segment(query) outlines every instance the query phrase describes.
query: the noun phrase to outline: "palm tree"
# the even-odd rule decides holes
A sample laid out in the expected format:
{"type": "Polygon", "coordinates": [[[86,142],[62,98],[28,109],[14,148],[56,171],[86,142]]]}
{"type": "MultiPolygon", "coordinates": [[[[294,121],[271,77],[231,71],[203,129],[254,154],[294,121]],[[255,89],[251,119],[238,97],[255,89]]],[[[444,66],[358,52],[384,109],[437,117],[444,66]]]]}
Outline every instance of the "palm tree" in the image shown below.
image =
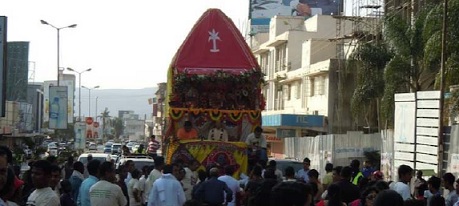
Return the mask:
{"type": "Polygon", "coordinates": [[[103,123],[102,128],[103,126],[102,131],[102,138],[103,142],[105,142],[106,126],[106,121],[109,117],[110,118],[109,112],[107,106],[103,112],[102,112],[100,116],[102,119],[103,123]]]}
{"type": "Polygon", "coordinates": [[[113,119],[112,120],[111,124],[114,129],[114,134],[115,138],[119,138],[123,133],[124,129],[124,123],[122,119],[118,117],[117,117],[113,119]]]}
{"type": "Polygon", "coordinates": [[[384,93],[384,69],[388,61],[391,59],[392,55],[387,48],[387,45],[377,39],[374,39],[369,41],[365,40],[360,41],[348,61],[348,67],[353,70],[356,75],[356,86],[351,101],[352,112],[355,120],[364,119],[367,127],[381,129],[380,122],[380,102],[384,93]]]}
{"type": "MultiPolygon", "coordinates": [[[[459,34],[459,16],[455,14],[459,13],[459,0],[449,0],[448,11],[448,22],[447,40],[445,76],[445,85],[447,89],[451,85],[459,84],[459,42],[457,38],[459,34]]],[[[443,4],[439,4],[431,9],[426,16],[424,39],[427,39],[425,50],[426,56],[425,63],[431,67],[438,68],[440,67],[441,53],[441,40],[442,30],[443,8],[443,4]]],[[[437,74],[437,79],[434,85],[438,88],[440,82],[439,79],[440,74],[437,74]]]]}
{"type": "Polygon", "coordinates": [[[426,6],[423,10],[419,12],[413,23],[411,24],[398,15],[388,15],[385,20],[385,27],[384,31],[385,41],[394,54],[393,58],[389,61],[385,68],[384,79],[385,84],[384,95],[382,101],[382,112],[386,120],[393,120],[394,104],[394,94],[401,92],[413,92],[425,90],[430,90],[434,88],[436,74],[439,72],[439,67],[433,67],[426,63],[425,58],[429,54],[426,51],[426,46],[429,40],[425,35],[431,30],[427,26],[429,23],[426,18],[432,7],[426,6]]]}

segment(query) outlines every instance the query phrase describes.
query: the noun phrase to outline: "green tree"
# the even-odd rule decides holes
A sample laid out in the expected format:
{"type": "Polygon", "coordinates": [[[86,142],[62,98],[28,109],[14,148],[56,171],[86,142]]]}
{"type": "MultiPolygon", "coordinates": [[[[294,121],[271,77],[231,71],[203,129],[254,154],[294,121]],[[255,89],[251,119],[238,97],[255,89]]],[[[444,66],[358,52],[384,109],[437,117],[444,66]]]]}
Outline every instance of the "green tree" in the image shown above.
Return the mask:
{"type": "Polygon", "coordinates": [[[122,119],[118,117],[117,117],[113,119],[112,120],[112,126],[114,129],[114,137],[117,138],[118,138],[123,134],[124,130],[124,123],[122,119]]]}
{"type": "Polygon", "coordinates": [[[428,25],[427,17],[430,12],[432,7],[426,6],[423,10],[419,12],[412,24],[408,22],[399,15],[393,15],[389,14],[385,19],[385,27],[384,31],[385,41],[394,54],[393,58],[388,62],[385,68],[384,79],[385,84],[384,95],[382,101],[382,113],[385,119],[392,123],[393,119],[394,105],[394,94],[402,92],[414,92],[424,90],[434,89],[435,77],[440,68],[426,64],[425,57],[428,56],[426,50],[429,39],[426,34],[430,32],[428,25]]]}
{"type": "MultiPolygon", "coordinates": [[[[459,16],[457,15],[459,11],[459,0],[448,0],[448,24],[446,44],[445,75],[445,87],[447,88],[451,85],[455,85],[459,84],[459,41],[456,40],[459,35],[459,16]]],[[[425,60],[425,64],[432,68],[440,68],[441,54],[441,42],[443,14],[443,4],[438,4],[429,11],[426,17],[425,30],[423,38],[427,40],[425,48],[426,57],[425,60]]],[[[440,73],[437,74],[435,85],[439,89],[440,81],[440,73]]]]}
{"type": "Polygon", "coordinates": [[[348,61],[348,68],[354,71],[356,78],[356,86],[351,101],[351,105],[353,116],[355,120],[364,119],[367,127],[381,129],[380,124],[381,119],[380,116],[380,103],[384,93],[384,69],[388,61],[391,59],[392,55],[387,48],[387,45],[383,42],[377,39],[370,40],[372,41],[363,40],[359,42],[355,50],[348,61]]]}
{"type": "Polygon", "coordinates": [[[104,142],[106,138],[106,125],[107,121],[110,117],[109,113],[110,113],[106,107],[103,112],[100,115],[101,118],[103,123],[102,124],[102,138],[104,142]]]}

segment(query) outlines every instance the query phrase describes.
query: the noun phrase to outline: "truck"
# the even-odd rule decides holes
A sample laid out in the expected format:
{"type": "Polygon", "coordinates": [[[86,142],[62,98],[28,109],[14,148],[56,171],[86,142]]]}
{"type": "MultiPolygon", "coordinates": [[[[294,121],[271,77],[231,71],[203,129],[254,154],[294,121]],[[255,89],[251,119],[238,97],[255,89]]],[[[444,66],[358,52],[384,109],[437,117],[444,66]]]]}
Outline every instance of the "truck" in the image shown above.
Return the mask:
{"type": "Polygon", "coordinates": [[[181,159],[185,162],[192,163],[198,162],[203,169],[213,165],[225,166],[230,165],[236,169],[236,178],[242,173],[247,173],[249,159],[245,139],[257,126],[261,126],[261,112],[264,108],[265,102],[262,92],[262,88],[265,84],[264,75],[254,56],[244,38],[231,20],[220,9],[209,9],[201,16],[179,48],[172,61],[168,70],[166,108],[167,114],[166,119],[166,129],[163,141],[165,145],[163,154],[168,164],[177,159],[181,159]],[[185,121],[191,121],[199,136],[192,140],[175,140],[177,130],[182,127],[185,121]],[[207,135],[217,121],[228,131],[228,142],[207,140],[207,135]]]}

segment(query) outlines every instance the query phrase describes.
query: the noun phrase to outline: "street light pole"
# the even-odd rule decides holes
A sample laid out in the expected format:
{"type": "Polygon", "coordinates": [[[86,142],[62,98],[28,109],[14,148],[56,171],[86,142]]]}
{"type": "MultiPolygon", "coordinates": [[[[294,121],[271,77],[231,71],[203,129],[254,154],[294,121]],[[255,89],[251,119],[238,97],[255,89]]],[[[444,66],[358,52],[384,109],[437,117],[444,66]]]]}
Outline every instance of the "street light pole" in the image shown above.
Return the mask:
{"type": "Polygon", "coordinates": [[[79,108],[79,114],[78,119],[79,117],[79,122],[81,122],[81,75],[82,73],[91,71],[92,69],[90,68],[80,72],[75,70],[71,68],[67,68],[68,71],[71,71],[77,73],[79,76],[79,106],[78,104],[79,108]]]}
{"type": "Polygon", "coordinates": [[[57,27],[51,24],[46,21],[42,20],[40,20],[41,23],[45,25],[48,25],[57,30],[57,86],[59,86],[60,82],[60,47],[60,31],[61,29],[70,28],[74,28],[78,25],[77,24],[73,24],[68,26],[62,27],[57,27]]]}
{"type": "Polygon", "coordinates": [[[96,99],[95,112],[95,116],[97,122],[97,115],[98,101],[98,97],[97,95],[96,99]]]}
{"type": "Polygon", "coordinates": [[[89,104],[89,108],[88,115],[91,116],[90,114],[91,112],[91,90],[96,89],[101,87],[99,86],[97,86],[90,88],[83,86],[81,87],[87,89],[88,89],[89,93],[89,102],[88,100],[89,104]]]}

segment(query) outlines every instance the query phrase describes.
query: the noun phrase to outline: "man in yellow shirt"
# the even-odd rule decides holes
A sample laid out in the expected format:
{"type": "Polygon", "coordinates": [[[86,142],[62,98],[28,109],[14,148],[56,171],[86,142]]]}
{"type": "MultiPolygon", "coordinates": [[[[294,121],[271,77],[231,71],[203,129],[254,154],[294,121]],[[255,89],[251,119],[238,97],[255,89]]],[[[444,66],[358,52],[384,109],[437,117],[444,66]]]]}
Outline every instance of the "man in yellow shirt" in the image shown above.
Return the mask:
{"type": "Polygon", "coordinates": [[[192,123],[189,121],[185,121],[184,124],[184,126],[178,130],[176,136],[179,140],[196,139],[198,138],[198,134],[197,130],[193,128],[192,123]]]}

